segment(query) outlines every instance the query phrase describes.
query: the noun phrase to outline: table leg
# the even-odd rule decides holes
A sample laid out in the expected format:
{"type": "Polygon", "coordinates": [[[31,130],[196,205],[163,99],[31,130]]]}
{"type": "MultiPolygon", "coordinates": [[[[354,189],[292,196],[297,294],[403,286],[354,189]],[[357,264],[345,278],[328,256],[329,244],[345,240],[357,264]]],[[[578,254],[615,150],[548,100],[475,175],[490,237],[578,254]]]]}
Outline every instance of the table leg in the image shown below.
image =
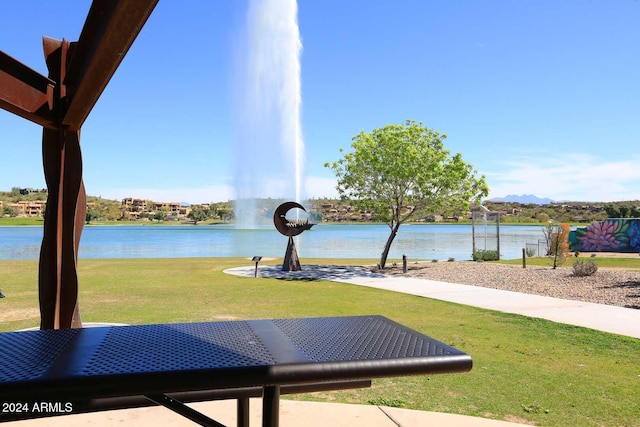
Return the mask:
{"type": "Polygon", "coordinates": [[[145,395],[146,398],[173,411],[204,427],[225,427],[224,425],[210,418],[186,405],[180,401],[164,394],[160,395],[145,395]]]}
{"type": "Polygon", "coordinates": [[[237,401],[237,427],[249,427],[249,398],[239,398],[237,401]]]}
{"type": "Polygon", "coordinates": [[[274,386],[267,386],[264,388],[263,399],[263,416],[262,427],[278,427],[279,423],[279,408],[280,386],[276,385],[274,386]]]}

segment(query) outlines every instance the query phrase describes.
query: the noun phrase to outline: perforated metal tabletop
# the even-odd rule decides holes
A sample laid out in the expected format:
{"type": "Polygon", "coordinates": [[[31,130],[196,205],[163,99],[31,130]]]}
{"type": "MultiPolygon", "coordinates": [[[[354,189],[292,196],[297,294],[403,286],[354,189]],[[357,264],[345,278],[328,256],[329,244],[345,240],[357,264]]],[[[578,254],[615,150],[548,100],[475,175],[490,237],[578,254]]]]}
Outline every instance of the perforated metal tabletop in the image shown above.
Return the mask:
{"type": "Polygon", "coordinates": [[[0,333],[0,402],[69,401],[140,395],[147,396],[176,392],[259,386],[268,387],[317,382],[468,371],[473,364],[469,355],[381,316],[260,320],[106,327],[62,330],[0,333]]]}

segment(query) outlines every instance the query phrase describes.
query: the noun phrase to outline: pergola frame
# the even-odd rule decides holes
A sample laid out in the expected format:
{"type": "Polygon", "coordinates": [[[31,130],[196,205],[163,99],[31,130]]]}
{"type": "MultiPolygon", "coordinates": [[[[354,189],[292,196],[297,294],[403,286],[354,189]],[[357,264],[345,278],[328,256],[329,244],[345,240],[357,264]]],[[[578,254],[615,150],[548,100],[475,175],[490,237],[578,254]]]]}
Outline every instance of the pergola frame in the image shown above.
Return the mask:
{"type": "Polygon", "coordinates": [[[0,108],[43,126],[42,149],[44,173],[48,191],[39,267],[39,294],[41,318],[41,329],[62,329],[82,326],[78,304],[77,254],[86,213],[86,195],[83,184],[80,139],[81,127],[157,4],[158,0],[93,0],[78,41],[71,42],[43,37],[43,48],[49,76],[43,76],[0,50],[0,108]]]}

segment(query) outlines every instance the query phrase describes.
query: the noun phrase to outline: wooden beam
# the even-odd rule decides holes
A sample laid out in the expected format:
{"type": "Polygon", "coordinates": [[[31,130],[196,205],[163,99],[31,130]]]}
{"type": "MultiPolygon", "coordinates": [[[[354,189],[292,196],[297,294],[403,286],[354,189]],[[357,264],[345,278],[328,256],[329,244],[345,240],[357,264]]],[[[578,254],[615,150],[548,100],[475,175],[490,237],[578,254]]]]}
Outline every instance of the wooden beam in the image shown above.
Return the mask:
{"type": "Polygon", "coordinates": [[[89,12],[79,39],[67,67],[67,74],[64,83],[66,85],[69,104],[61,123],[73,130],[79,129],[84,122],[158,2],[158,0],[94,0],[89,12]]]}

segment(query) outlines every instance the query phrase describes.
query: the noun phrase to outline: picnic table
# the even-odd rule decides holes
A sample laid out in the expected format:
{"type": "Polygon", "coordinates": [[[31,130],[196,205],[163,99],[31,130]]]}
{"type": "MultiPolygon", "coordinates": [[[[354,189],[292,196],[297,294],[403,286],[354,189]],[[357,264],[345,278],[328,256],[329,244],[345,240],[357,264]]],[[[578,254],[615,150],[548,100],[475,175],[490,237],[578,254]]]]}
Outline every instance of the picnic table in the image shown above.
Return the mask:
{"type": "Polygon", "coordinates": [[[263,402],[263,426],[277,426],[280,394],[326,389],[368,386],[372,378],[470,371],[472,364],[471,357],[463,352],[384,317],[374,316],[327,317],[98,327],[73,329],[28,331],[0,333],[0,421],[7,421],[156,404],[165,406],[203,426],[222,426],[218,422],[188,407],[185,402],[230,398],[238,400],[238,426],[248,426],[248,398],[261,395],[263,402]]]}

